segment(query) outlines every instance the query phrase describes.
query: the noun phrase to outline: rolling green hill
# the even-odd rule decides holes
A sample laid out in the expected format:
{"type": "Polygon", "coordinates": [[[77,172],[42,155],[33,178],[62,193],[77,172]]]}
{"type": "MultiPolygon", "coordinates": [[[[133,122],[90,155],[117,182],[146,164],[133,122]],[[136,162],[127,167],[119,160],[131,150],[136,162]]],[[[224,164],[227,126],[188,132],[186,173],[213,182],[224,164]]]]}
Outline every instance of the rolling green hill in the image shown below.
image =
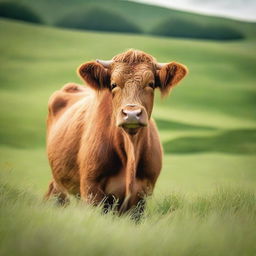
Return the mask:
{"type": "MultiPolygon", "coordinates": [[[[19,0],[18,2],[29,6],[42,16],[46,23],[50,25],[54,25],[57,23],[67,15],[74,12],[78,12],[81,10],[99,6],[110,11],[116,12],[137,25],[146,33],[151,33],[160,24],[164,21],[169,19],[176,20],[182,20],[187,23],[194,22],[204,26],[227,27],[236,30],[241,33],[245,34],[245,36],[254,37],[256,36],[256,24],[254,23],[244,22],[217,17],[211,17],[187,12],[164,8],[162,7],[147,5],[128,1],[112,0],[71,0],[73,1],[65,0],[36,0],[38,1],[30,0],[19,0]]],[[[2,1],[9,1],[13,2],[15,0],[0,0],[2,1]]]]}
{"type": "Polygon", "coordinates": [[[33,11],[27,6],[23,4],[11,2],[1,2],[0,0],[0,17],[13,19],[18,20],[35,23],[43,23],[40,17],[33,11]]]}
{"type": "MultiPolygon", "coordinates": [[[[0,26],[1,71],[0,76],[0,214],[0,255],[7,255],[151,255],[255,255],[256,197],[256,172],[256,115],[256,89],[255,82],[256,48],[255,39],[250,39],[224,43],[199,40],[183,40],[109,33],[81,32],[1,19],[0,26]],[[47,113],[47,102],[50,95],[69,81],[81,82],[76,73],[76,69],[81,63],[98,58],[107,59],[129,48],[135,48],[143,50],[153,55],[161,62],[176,60],[187,65],[190,71],[188,77],[172,91],[170,97],[163,99],[157,94],[153,115],[157,122],[165,151],[163,170],[158,181],[153,197],[149,200],[145,215],[140,224],[134,224],[127,216],[121,217],[101,214],[100,210],[86,206],[73,200],[67,208],[57,208],[53,202],[42,203],[42,196],[46,189],[51,177],[45,151],[45,121],[47,113]]],[[[51,1],[57,5],[59,1],[51,1]]]]}

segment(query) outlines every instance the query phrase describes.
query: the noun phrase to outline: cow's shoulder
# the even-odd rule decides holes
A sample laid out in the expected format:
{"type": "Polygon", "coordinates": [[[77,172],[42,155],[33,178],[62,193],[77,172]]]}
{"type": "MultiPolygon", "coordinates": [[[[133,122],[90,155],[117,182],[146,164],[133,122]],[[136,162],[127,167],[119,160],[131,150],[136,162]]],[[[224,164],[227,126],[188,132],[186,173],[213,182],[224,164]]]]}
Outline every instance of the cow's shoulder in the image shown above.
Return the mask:
{"type": "Polygon", "coordinates": [[[60,90],[54,92],[51,96],[49,100],[48,105],[49,114],[53,116],[55,116],[62,112],[83,97],[88,93],[86,88],[80,85],[73,83],[68,83],[63,86],[60,90]]]}

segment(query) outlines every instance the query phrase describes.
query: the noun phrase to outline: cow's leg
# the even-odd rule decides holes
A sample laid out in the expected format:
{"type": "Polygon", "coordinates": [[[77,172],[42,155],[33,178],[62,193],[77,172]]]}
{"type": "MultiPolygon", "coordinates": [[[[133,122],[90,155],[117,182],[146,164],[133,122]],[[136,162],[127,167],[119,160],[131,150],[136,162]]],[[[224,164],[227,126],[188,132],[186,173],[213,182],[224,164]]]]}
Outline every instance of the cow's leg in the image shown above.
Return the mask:
{"type": "Polygon", "coordinates": [[[80,190],[81,198],[88,203],[96,206],[103,202],[106,196],[102,189],[102,187],[100,183],[93,180],[85,175],[81,177],[80,188],[80,190]]]}
{"type": "Polygon", "coordinates": [[[66,194],[64,193],[59,189],[54,181],[51,181],[49,185],[48,190],[45,194],[44,196],[44,200],[47,200],[53,197],[55,197],[57,200],[57,204],[63,206],[68,204],[69,203],[69,199],[68,199],[66,194]]]}
{"type": "Polygon", "coordinates": [[[146,202],[145,198],[141,198],[133,209],[132,208],[131,215],[132,219],[136,222],[139,222],[140,220],[143,216],[145,208],[146,202]]]}
{"type": "Polygon", "coordinates": [[[104,214],[105,214],[111,211],[118,211],[118,208],[119,210],[121,204],[120,203],[114,195],[110,194],[106,196],[105,197],[103,201],[103,207],[102,209],[104,214]]]}

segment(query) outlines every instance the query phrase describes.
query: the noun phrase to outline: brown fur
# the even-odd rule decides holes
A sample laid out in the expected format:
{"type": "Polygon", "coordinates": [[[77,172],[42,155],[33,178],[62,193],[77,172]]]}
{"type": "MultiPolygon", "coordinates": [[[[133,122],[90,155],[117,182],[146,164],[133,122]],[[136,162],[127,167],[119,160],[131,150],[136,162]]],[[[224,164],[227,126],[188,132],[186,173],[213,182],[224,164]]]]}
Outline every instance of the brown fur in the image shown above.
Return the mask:
{"type": "Polygon", "coordinates": [[[156,61],[151,55],[135,50],[131,50],[113,57],[114,62],[108,70],[96,62],[85,63],[77,70],[88,86],[85,87],[71,83],[64,86],[61,90],[54,93],[49,100],[49,112],[47,124],[47,148],[49,161],[52,169],[53,179],[46,194],[46,198],[56,195],[66,200],[66,195],[71,194],[81,196],[83,200],[96,205],[111,195],[119,201],[118,208],[120,212],[124,212],[141,202],[144,198],[152,193],[157,179],[160,173],[162,165],[162,149],[156,126],[150,115],[153,108],[154,90],[148,85],[153,83],[165,93],[185,75],[186,69],[182,64],[170,63],[164,66],[160,71],[156,70],[156,61]],[[135,104],[143,110],[147,121],[147,126],[134,131],[121,128],[117,125],[122,118],[120,113],[128,104],[135,104]],[[114,83],[119,85],[111,91],[109,86],[114,83]]]}
{"type": "Polygon", "coordinates": [[[131,49],[123,53],[119,54],[112,58],[113,61],[121,63],[126,63],[130,65],[132,65],[140,63],[144,63],[155,64],[156,62],[155,58],[148,54],[138,50],[136,50],[131,49]]]}

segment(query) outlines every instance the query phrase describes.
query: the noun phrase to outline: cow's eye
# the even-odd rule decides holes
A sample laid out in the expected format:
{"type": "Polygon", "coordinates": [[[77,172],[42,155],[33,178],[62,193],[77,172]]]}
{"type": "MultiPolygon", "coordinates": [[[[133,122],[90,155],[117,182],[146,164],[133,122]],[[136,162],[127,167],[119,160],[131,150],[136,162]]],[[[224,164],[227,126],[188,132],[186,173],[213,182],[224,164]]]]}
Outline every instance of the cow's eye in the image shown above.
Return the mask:
{"type": "Polygon", "coordinates": [[[150,87],[154,89],[155,87],[155,86],[154,82],[151,82],[147,85],[150,87]]]}
{"type": "Polygon", "coordinates": [[[116,83],[112,83],[111,86],[111,90],[112,90],[117,87],[117,84],[116,83]]]}

